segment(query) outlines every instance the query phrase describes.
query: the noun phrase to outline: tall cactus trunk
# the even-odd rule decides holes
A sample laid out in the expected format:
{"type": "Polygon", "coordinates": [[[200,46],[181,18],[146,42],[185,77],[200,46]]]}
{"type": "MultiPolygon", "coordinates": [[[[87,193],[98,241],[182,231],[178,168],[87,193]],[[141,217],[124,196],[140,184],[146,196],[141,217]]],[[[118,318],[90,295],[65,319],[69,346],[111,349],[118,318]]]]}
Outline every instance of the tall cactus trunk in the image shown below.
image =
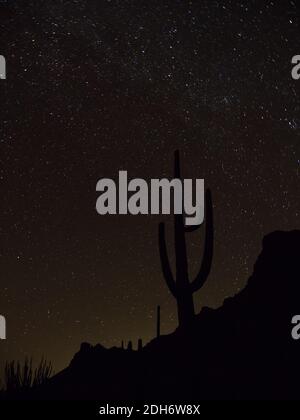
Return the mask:
{"type": "MultiPolygon", "coordinates": [[[[206,211],[206,228],[204,253],[200,270],[193,282],[189,280],[187,256],[185,234],[198,228],[199,227],[185,227],[183,214],[176,214],[174,217],[174,232],[175,246],[176,268],[176,277],[173,276],[168,256],[165,237],[165,227],[162,222],[159,227],[159,245],[160,255],[163,273],[167,284],[171,292],[177,301],[178,319],[180,327],[187,328],[191,323],[195,315],[193,297],[193,293],[200,289],[206,281],[209,275],[211,267],[213,255],[213,244],[214,240],[213,229],[213,217],[212,202],[210,190],[207,190],[205,203],[206,211]]],[[[179,152],[175,151],[175,166],[174,170],[175,178],[181,178],[179,156],[179,152]]]]}
{"type": "Polygon", "coordinates": [[[188,271],[187,260],[186,245],[184,228],[183,219],[183,215],[175,215],[175,221],[174,226],[175,230],[174,234],[175,240],[176,271],[177,299],[177,306],[179,325],[184,326],[190,324],[195,314],[194,309],[193,297],[191,292],[189,289],[190,283],[189,285],[188,271]]]}
{"type": "Polygon", "coordinates": [[[177,309],[179,326],[186,328],[187,327],[191,324],[195,315],[193,297],[192,293],[189,292],[191,291],[184,291],[178,296],[177,301],[177,309]]]}
{"type": "MultiPolygon", "coordinates": [[[[174,217],[174,230],[175,246],[176,268],[177,301],[177,307],[179,326],[186,326],[190,324],[195,314],[194,309],[193,297],[189,289],[188,264],[187,259],[187,255],[185,233],[184,218],[183,214],[176,214],[174,217]]],[[[181,174],[179,156],[179,152],[175,151],[174,174],[175,178],[181,179],[181,174]]]]}

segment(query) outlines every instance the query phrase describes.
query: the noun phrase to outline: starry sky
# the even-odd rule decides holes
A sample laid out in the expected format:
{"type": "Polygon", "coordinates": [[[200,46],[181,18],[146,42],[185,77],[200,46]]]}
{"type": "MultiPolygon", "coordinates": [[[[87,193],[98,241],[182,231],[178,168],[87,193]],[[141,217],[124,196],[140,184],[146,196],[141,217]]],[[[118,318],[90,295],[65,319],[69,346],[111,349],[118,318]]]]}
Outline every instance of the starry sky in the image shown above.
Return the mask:
{"type": "MultiPolygon", "coordinates": [[[[273,230],[299,228],[300,120],[300,82],[291,78],[291,57],[299,53],[299,6],[296,1],[138,0],[55,0],[48,2],[28,0],[10,0],[0,4],[0,53],[7,59],[7,80],[0,81],[1,114],[0,137],[0,313],[6,316],[8,340],[0,342],[1,361],[32,356],[36,361],[43,355],[54,362],[56,371],[66,366],[82,341],[112,346],[141,337],[145,343],[155,335],[156,305],[161,304],[162,333],[171,332],[177,325],[176,305],[166,286],[161,272],[158,248],[158,223],[166,221],[169,252],[174,263],[174,244],[172,236],[172,216],[98,216],[95,210],[97,181],[103,177],[116,179],[119,170],[127,170],[129,177],[152,178],[173,177],[173,151],[180,149],[183,177],[203,178],[212,191],[215,216],[215,253],[211,275],[203,288],[195,297],[197,311],[204,305],[216,307],[243,288],[261,249],[262,237],[273,230]]],[[[201,259],[204,227],[198,231],[187,235],[191,278],[196,274],[201,259]]]]}

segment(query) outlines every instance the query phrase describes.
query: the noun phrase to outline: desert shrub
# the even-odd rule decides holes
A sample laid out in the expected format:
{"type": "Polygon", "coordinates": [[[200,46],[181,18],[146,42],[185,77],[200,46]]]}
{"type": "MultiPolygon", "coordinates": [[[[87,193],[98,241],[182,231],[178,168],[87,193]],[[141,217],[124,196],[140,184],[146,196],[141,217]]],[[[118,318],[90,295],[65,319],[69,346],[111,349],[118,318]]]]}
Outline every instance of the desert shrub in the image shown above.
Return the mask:
{"type": "Polygon", "coordinates": [[[4,378],[5,390],[9,392],[14,391],[24,390],[36,387],[41,385],[47,381],[51,376],[53,372],[52,364],[44,359],[41,360],[37,367],[33,367],[32,359],[25,358],[25,360],[23,364],[14,361],[6,362],[4,374],[4,378]]]}

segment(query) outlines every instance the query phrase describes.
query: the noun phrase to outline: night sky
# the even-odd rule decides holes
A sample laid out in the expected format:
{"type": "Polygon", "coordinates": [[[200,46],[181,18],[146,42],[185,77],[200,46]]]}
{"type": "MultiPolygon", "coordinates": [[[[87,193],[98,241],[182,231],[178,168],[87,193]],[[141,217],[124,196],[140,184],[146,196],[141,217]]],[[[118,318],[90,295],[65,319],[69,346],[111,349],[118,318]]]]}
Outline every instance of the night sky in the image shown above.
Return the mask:
{"type": "MultiPolygon", "coordinates": [[[[202,290],[195,297],[198,311],[203,304],[215,307],[244,287],[260,249],[262,237],[273,230],[299,228],[300,124],[300,82],[291,78],[291,57],[299,53],[299,8],[294,1],[268,1],[98,0],[9,1],[0,4],[0,53],[7,59],[7,81],[1,80],[0,171],[1,194],[0,209],[0,313],[6,316],[8,340],[0,342],[1,360],[31,356],[37,361],[42,355],[53,361],[56,370],[66,366],[83,341],[111,346],[130,339],[135,343],[140,336],[145,343],[154,336],[156,305],[161,304],[163,333],[171,332],[177,325],[176,303],[169,292],[161,272],[158,248],[158,223],[165,220],[170,255],[174,255],[172,232],[173,216],[100,216],[95,212],[97,182],[101,177],[117,178],[119,170],[127,170],[129,177],[152,178],[173,177],[173,151],[180,149],[183,177],[203,178],[212,191],[215,216],[215,253],[211,275],[202,290]]],[[[204,226],[199,231],[188,234],[191,278],[195,274],[201,261],[204,226]]]]}

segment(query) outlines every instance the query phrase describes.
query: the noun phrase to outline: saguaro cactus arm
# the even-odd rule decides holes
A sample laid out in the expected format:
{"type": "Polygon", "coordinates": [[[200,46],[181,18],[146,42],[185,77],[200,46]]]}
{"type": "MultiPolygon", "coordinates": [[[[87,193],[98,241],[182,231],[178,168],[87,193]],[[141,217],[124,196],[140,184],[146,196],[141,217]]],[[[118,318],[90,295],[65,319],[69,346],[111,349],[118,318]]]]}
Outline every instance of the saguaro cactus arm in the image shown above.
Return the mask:
{"type": "Polygon", "coordinates": [[[177,297],[177,290],[175,280],[174,280],[169,261],[166,244],[165,235],[165,227],[164,223],[160,223],[159,226],[159,249],[162,269],[164,276],[165,280],[170,291],[175,298],[177,297]]]}
{"type": "Polygon", "coordinates": [[[213,215],[212,200],[211,191],[208,189],[206,192],[206,216],[205,214],[206,219],[205,240],[204,252],[200,270],[194,281],[190,285],[192,293],[198,290],[203,286],[207,279],[209,275],[211,268],[213,256],[214,231],[213,220],[213,215]]]}

